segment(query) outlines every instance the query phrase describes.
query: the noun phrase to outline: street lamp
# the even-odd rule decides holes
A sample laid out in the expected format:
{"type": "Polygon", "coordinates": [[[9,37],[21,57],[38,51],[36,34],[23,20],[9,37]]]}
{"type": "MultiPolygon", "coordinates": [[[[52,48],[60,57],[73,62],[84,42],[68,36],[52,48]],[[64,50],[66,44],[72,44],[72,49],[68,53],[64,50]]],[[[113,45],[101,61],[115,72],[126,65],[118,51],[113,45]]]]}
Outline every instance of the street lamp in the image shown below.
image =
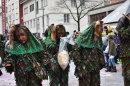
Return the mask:
{"type": "Polygon", "coordinates": [[[44,9],[45,11],[44,7],[37,9],[39,10],[43,10],[43,35],[44,33],[44,9]]]}

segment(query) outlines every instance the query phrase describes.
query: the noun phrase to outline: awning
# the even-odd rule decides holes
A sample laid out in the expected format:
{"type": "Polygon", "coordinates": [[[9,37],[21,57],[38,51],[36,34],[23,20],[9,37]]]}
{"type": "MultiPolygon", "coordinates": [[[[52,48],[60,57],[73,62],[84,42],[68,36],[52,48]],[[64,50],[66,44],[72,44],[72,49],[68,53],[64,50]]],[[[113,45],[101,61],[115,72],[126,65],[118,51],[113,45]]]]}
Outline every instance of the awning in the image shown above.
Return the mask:
{"type": "Polygon", "coordinates": [[[121,6],[120,6],[108,15],[104,18],[102,19],[103,23],[107,24],[108,23],[117,23],[118,21],[122,16],[122,14],[126,14],[130,13],[130,0],[125,1],[121,6]]]}

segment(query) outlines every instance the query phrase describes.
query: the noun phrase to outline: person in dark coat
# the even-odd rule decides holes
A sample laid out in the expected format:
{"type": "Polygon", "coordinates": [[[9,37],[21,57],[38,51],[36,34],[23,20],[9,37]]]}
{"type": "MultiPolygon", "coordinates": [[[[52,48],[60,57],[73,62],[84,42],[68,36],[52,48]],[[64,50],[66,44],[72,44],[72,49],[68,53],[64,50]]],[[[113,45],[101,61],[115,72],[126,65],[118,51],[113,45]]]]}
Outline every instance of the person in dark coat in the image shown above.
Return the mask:
{"type": "Polygon", "coordinates": [[[119,20],[115,29],[115,34],[119,36],[120,40],[120,52],[121,50],[120,54],[120,58],[122,62],[122,72],[124,79],[124,86],[130,86],[130,60],[129,62],[130,58],[130,13],[129,13],[126,15],[123,14],[123,15],[119,20]]]}
{"type": "Polygon", "coordinates": [[[111,35],[109,35],[108,38],[108,46],[107,44],[108,48],[108,53],[109,57],[108,62],[108,70],[107,68],[106,72],[117,72],[116,67],[115,60],[114,59],[117,53],[116,49],[116,45],[114,39],[115,38],[111,35]]]}
{"type": "Polygon", "coordinates": [[[102,48],[103,47],[101,31],[102,31],[102,21],[97,21],[93,23],[90,26],[82,32],[75,41],[75,46],[74,44],[72,54],[74,63],[76,67],[75,68],[75,75],[79,80],[79,86],[100,86],[100,69],[102,69],[105,65],[105,61],[102,48]]]}
{"type": "Polygon", "coordinates": [[[45,65],[48,64],[48,53],[46,52],[41,44],[36,38],[29,30],[27,27],[20,24],[15,24],[17,25],[13,25],[10,29],[9,38],[9,43],[7,44],[6,45],[8,49],[7,50],[6,56],[4,60],[5,60],[5,67],[7,72],[10,73],[14,72],[15,79],[16,83],[17,86],[42,86],[42,80],[47,80],[48,78],[48,74],[47,76],[45,65]]]}
{"type": "MultiPolygon", "coordinates": [[[[49,32],[47,39],[46,37],[45,42],[47,49],[47,50],[49,53],[50,54],[51,66],[48,72],[49,73],[50,83],[49,82],[50,86],[59,86],[57,85],[64,86],[68,86],[68,81],[69,67],[70,69],[69,63],[65,69],[62,69],[62,68],[59,63],[58,60],[58,53],[60,49],[59,50],[60,45],[60,41],[61,37],[66,37],[66,31],[64,25],[60,24],[57,25],[52,28],[51,29],[50,34],[49,32]]],[[[68,53],[71,49],[70,50],[71,46],[71,45],[67,44],[68,53]]]]}

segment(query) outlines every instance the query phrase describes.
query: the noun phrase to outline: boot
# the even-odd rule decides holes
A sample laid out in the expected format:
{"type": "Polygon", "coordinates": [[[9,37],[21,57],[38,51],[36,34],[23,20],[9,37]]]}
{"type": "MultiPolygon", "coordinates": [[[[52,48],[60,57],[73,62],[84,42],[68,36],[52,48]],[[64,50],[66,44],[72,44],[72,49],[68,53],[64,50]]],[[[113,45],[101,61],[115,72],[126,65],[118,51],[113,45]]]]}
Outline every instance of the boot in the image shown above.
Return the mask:
{"type": "Polygon", "coordinates": [[[0,76],[3,75],[2,71],[0,69],[0,76]]]}
{"type": "Polygon", "coordinates": [[[115,65],[114,68],[113,66],[111,72],[117,72],[116,67],[115,65]]]}
{"type": "Polygon", "coordinates": [[[111,66],[108,66],[107,70],[104,71],[109,72],[111,71],[111,66]]]}
{"type": "Polygon", "coordinates": [[[105,63],[105,68],[108,69],[109,65],[108,67],[108,63],[105,63]]]}

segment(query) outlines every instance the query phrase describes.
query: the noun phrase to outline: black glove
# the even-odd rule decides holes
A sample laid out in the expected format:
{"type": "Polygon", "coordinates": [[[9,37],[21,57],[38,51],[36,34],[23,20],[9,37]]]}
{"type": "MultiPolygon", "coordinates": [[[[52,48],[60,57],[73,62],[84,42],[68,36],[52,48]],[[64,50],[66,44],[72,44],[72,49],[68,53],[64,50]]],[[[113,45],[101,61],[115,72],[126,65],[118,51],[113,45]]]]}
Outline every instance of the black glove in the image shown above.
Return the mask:
{"type": "Polygon", "coordinates": [[[3,75],[2,71],[0,69],[0,76],[3,75]]]}
{"type": "Polygon", "coordinates": [[[56,44],[59,44],[60,42],[60,38],[57,38],[56,40],[56,44]]]}
{"type": "Polygon", "coordinates": [[[47,72],[50,72],[51,70],[50,66],[48,65],[45,66],[47,72]]]}
{"type": "Polygon", "coordinates": [[[12,64],[10,63],[9,63],[5,65],[5,68],[7,72],[11,74],[13,72],[14,68],[12,64]]]}

